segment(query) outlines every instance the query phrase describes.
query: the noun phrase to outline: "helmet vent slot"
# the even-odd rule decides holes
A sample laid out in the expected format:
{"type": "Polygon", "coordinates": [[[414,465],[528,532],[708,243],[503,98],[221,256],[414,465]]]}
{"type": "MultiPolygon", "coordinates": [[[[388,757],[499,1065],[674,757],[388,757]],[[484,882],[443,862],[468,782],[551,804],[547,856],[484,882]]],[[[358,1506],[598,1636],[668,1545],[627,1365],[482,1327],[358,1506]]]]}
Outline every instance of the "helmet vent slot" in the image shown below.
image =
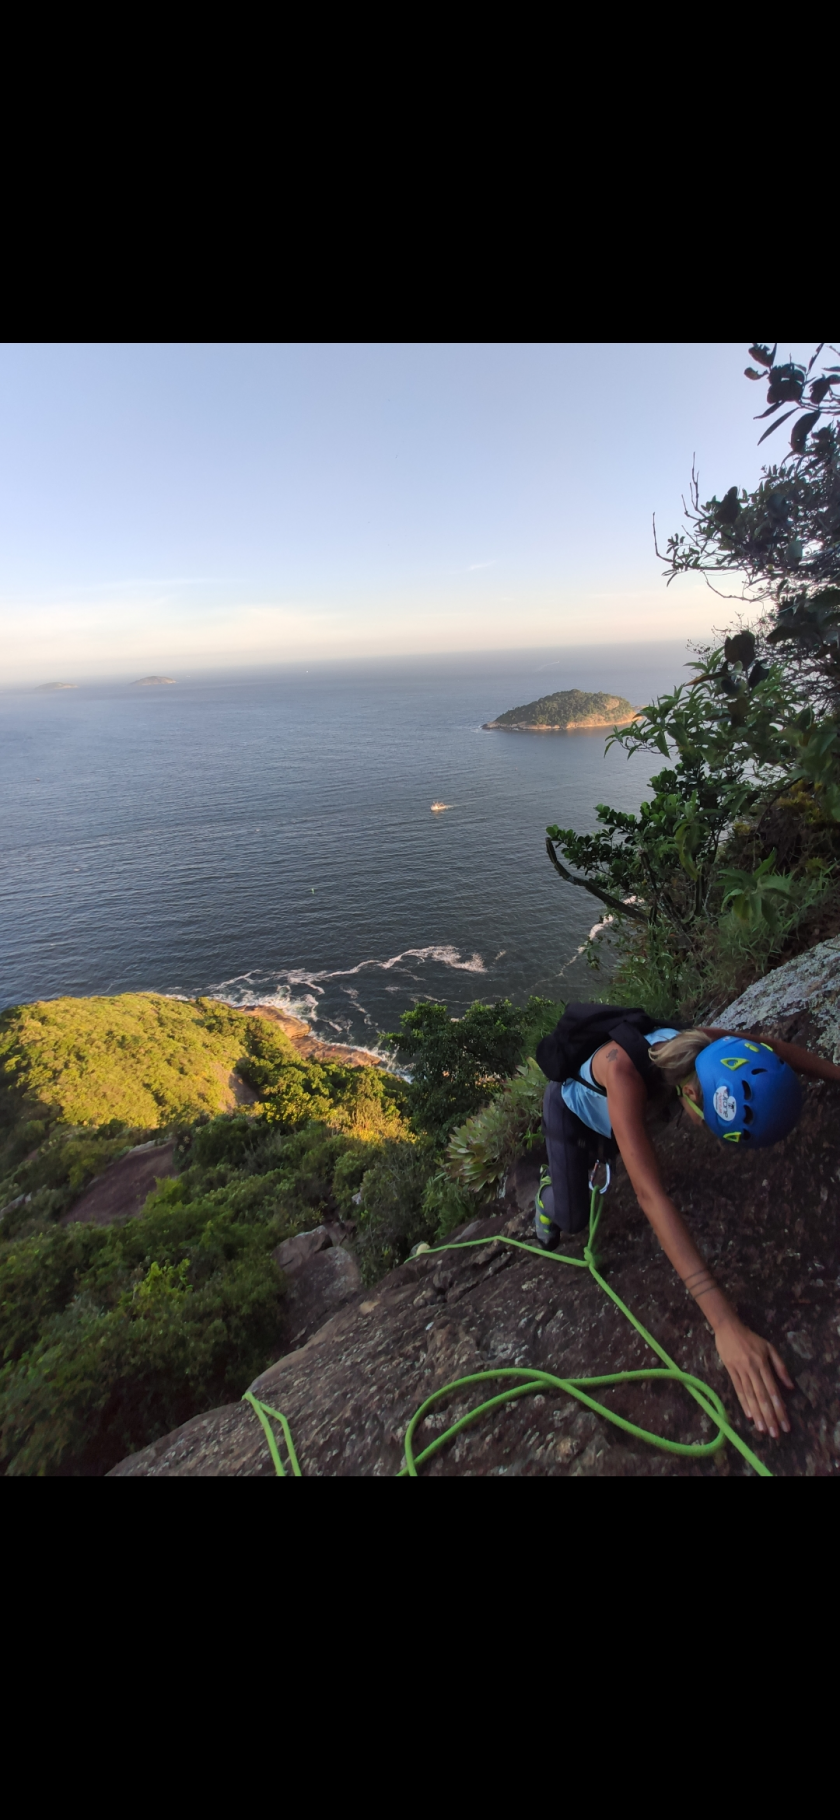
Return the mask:
{"type": "Polygon", "coordinates": [[[752,1097],[752,1090],[747,1080],[745,1078],[742,1082],[742,1090],[745,1097],[749,1101],[752,1097]]]}
{"type": "Polygon", "coordinates": [[[748,1105],[743,1108],[743,1118],[746,1124],[750,1124],[753,1122],[754,1114],[752,1108],[748,1105]]]}
{"type": "Polygon", "coordinates": [[[763,1067],[761,1068],[753,1068],[750,1072],[754,1075],[764,1074],[768,1071],[763,1067]]]}

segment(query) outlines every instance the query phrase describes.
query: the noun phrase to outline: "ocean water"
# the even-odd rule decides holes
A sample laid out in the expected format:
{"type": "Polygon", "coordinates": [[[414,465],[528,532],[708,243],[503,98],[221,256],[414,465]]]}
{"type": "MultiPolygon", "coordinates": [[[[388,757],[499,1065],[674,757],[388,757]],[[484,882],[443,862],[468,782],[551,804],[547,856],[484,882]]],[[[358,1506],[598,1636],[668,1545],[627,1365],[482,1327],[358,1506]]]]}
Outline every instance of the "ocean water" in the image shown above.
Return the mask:
{"type": "Polygon", "coordinates": [[[560,881],[544,854],[546,823],[592,828],[597,801],[635,809],[657,761],[605,753],[602,732],[548,736],[482,731],[481,722],[550,690],[577,686],[615,691],[640,704],[685,676],[686,650],[676,644],[330,665],[182,676],[169,688],[99,683],[61,692],[5,691],[0,700],[0,1003],[143,990],[185,995],[211,994],[238,1005],[270,1001],[306,1015],[319,1035],[372,1046],[419,997],[445,1000],[456,1015],[477,997],[585,994],[593,978],[578,952],[599,912],[596,900],[560,881]]]}

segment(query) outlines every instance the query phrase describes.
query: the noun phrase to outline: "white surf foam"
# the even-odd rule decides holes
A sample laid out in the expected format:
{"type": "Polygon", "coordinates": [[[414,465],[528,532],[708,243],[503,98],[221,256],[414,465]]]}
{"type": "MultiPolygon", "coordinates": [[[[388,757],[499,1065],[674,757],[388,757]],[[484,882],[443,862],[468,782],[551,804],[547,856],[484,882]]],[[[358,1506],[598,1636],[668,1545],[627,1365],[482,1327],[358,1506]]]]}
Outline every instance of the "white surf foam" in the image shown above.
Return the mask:
{"type": "MultiPolygon", "coordinates": [[[[306,1015],[316,1009],[318,999],[323,996],[327,982],[352,978],[368,971],[389,972],[411,961],[434,962],[455,970],[484,975],[487,970],[482,956],[476,952],[469,956],[462,955],[460,950],[451,945],[430,945],[422,948],[410,948],[385,959],[367,958],[348,968],[328,970],[279,969],[275,972],[256,970],[216,983],[208,989],[211,995],[237,1005],[264,1003],[287,1009],[291,1014],[306,1015]]],[[[344,988],[348,993],[354,989],[344,988]]]]}

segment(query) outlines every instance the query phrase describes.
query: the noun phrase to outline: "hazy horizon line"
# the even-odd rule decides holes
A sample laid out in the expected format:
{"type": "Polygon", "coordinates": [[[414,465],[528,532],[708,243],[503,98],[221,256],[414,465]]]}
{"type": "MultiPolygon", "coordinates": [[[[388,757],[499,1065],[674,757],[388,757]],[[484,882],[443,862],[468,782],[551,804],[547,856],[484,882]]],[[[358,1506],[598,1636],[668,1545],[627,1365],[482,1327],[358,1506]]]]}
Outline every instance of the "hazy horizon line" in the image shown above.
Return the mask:
{"type": "Polygon", "coordinates": [[[607,662],[612,654],[616,661],[637,653],[644,662],[643,652],[683,650],[687,653],[695,648],[691,637],[682,636],[617,640],[592,639],[557,645],[538,644],[509,647],[494,646],[456,650],[371,653],[346,653],[329,656],[230,660],[211,660],[146,670],[142,676],[124,666],[92,671],[70,667],[57,669],[45,681],[42,674],[13,682],[0,682],[0,694],[39,692],[72,687],[120,685],[136,686],[152,675],[168,675],[175,684],[212,675],[265,675],[282,671],[308,672],[315,669],[450,664],[490,661],[495,665],[542,658],[546,667],[573,661],[575,652],[587,653],[590,659],[602,651],[607,662]],[[172,668],[180,669],[180,675],[172,676],[172,668]]]}

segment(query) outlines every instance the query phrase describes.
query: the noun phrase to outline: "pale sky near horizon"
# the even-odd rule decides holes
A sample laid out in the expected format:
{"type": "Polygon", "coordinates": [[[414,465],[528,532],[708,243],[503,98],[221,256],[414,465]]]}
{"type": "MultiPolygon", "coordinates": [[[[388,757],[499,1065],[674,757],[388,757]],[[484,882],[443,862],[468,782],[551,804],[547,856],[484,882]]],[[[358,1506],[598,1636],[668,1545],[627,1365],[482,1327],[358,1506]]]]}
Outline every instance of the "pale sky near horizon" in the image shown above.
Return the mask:
{"type": "MultiPolygon", "coordinates": [[[[685,577],[666,590],[650,533],[654,509],[661,542],[677,527],[695,453],[704,497],[756,481],[763,462],[781,458],[786,432],[757,449],[766,389],[743,378],[748,344],[5,344],[0,351],[0,686],[287,661],[607,643],[706,635],[726,611],[699,581],[685,577]]],[[[807,360],[814,344],[790,343],[782,351],[807,360]]]]}

